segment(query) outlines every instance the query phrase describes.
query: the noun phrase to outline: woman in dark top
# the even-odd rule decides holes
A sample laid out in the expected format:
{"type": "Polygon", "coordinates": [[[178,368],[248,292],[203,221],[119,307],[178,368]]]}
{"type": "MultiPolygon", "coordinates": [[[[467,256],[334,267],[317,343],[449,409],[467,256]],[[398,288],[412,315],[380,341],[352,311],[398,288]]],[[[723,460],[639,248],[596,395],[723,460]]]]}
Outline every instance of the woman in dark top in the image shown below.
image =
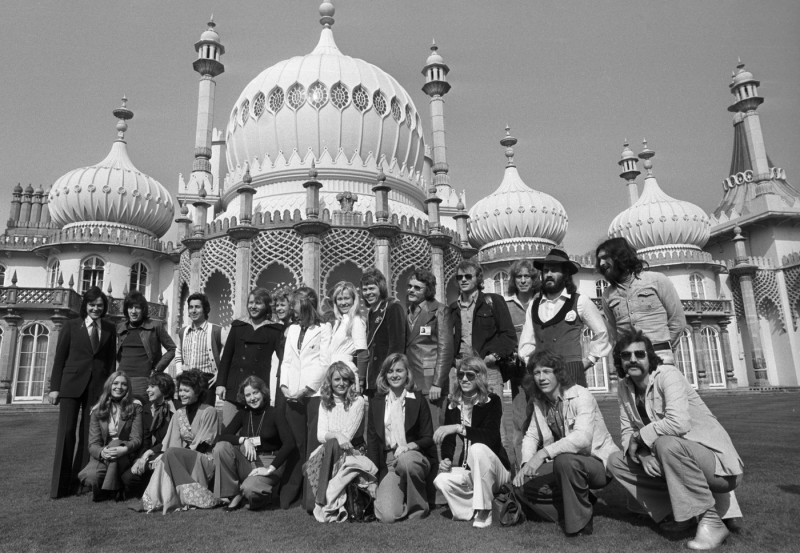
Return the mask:
{"type": "Polygon", "coordinates": [[[144,437],[141,448],[138,453],[139,457],[133,464],[122,476],[126,492],[130,496],[140,496],[153,472],[153,463],[163,454],[162,441],[166,435],[169,423],[176,410],[172,398],[175,392],[175,385],[171,376],[166,373],[156,373],[149,378],[147,390],[149,402],[148,408],[143,409],[142,422],[144,437]]]}
{"type": "Polygon", "coordinates": [[[430,511],[426,490],[426,481],[432,465],[435,465],[436,453],[433,440],[433,427],[427,399],[416,389],[405,354],[393,353],[386,358],[377,377],[377,394],[369,403],[368,436],[368,456],[378,469],[378,486],[375,502],[375,515],[381,522],[392,522],[408,517],[426,517],[430,511]]]}
{"type": "Polygon", "coordinates": [[[445,424],[437,429],[434,435],[434,441],[441,446],[440,472],[433,483],[442,491],[455,520],[469,520],[474,518],[473,526],[479,528],[489,527],[492,522],[492,499],[499,488],[510,481],[510,465],[505,449],[502,445],[500,430],[502,415],[501,399],[489,391],[487,368],[484,361],[477,357],[467,357],[460,361],[457,368],[457,381],[451,394],[451,399],[445,414],[445,424]],[[457,467],[453,463],[457,435],[463,441],[463,448],[457,467]]]}
{"type": "Polygon", "coordinates": [[[144,296],[139,291],[133,291],[126,296],[123,306],[123,313],[126,320],[117,326],[117,369],[125,371],[130,377],[133,396],[144,404],[148,401],[146,391],[149,377],[155,372],[163,372],[174,358],[176,346],[163,324],[149,318],[148,304],[144,296]],[[162,355],[162,348],[167,351],[162,355]]]}
{"type": "MultiPolygon", "coordinates": [[[[227,510],[233,511],[246,502],[251,510],[261,509],[267,505],[282,475],[285,462],[295,447],[295,442],[285,421],[269,403],[269,390],[261,378],[250,376],[241,383],[237,400],[246,406],[239,410],[229,425],[225,427],[214,449],[215,467],[215,495],[224,501],[230,499],[227,510]]],[[[288,504],[281,507],[288,509],[288,504]]]]}
{"type": "Polygon", "coordinates": [[[104,499],[121,491],[123,487],[121,476],[130,465],[140,447],[142,439],[142,405],[132,397],[128,378],[124,372],[118,371],[111,374],[106,381],[99,402],[92,408],[89,439],[90,461],[79,475],[82,484],[91,488],[94,502],[104,499]]]}

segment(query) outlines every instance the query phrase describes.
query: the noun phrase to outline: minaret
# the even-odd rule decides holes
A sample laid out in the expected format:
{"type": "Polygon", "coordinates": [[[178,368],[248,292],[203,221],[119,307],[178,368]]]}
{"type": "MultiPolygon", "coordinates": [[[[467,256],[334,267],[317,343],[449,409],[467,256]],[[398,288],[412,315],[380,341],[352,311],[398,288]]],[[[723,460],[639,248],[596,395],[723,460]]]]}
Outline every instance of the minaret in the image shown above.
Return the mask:
{"type": "Polygon", "coordinates": [[[634,205],[638,199],[638,191],[637,184],[635,180],[640,174],[637,168],[637,157],[630,148],[627,139],[624,142],[624,148],[622,152],[620,161],[618,163],[622,169],[620,177],[626,180],[628,189],[630,206],[634,205]]]}
{"type": "Polygon", "coordinates": [[[745,70],[745,65],[740,58],[736,70],[732,75],[732,81],[729,86],[736,101],[727,109],[731,112],[736,113],[738,118],[741,118],[751,158],[752,168],[755,181],[771,179],[770,170],[759,115],[755,109],[765,100],[757,94],[760,82],[756,80],[750,72],[745,70]]]}
{"type": "Polygon", "coordinates": [[[450,185],[448,173],[449,169],[446,158],[446,137],[444,121],[444,95],[450,90],[451,86],[447,81],[449,70],[442,57],[438,52],[438,47],[434,41],[431,47],[431,52],[422,71],[426,81],[422,88],[423,92],[431,97],[430,104],[431,123],[433,144],[433,183],[437,189],[437,194],[441,197],[449,197],[449,192],[450,185]]]}
{"type": "Polygon", "coordinates": [[[219,39],[212,16],[207,29],[195,45],[198,57],[193,63],[194,70],[200,74],[198,98],[197,120],[193,167],[188,183],[179,184],[178,199],[185,204],[193,204],[198,198],[201,188],[205,190],[206,195],[204,201],[217,208],[221,196],[220,183],[214,183],[211,163],[212,131],[215,91],[215,77],[224,72],[224,65],[219,61],[225,50],[219,39]]]}

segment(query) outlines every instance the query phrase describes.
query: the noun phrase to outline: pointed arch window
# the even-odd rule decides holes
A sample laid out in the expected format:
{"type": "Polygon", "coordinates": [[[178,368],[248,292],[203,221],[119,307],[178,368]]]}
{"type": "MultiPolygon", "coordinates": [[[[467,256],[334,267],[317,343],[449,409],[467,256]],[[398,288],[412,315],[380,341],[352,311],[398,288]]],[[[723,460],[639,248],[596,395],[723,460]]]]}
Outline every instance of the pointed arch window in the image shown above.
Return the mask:
{"type": "Polygon", "coordinates": [[[359,111],[363,112],[367,110],[369,106],[369,95],[366,89],[362,85],[357,85],[353,90],[353,103],[359,111]]]}
{"type": "Polygon", "coordinates": [[[310,85],[308,92],[309,101],[314,108],[319,109],[327,103],[328,99],[328,88],[322,83],[318,81],[310,85]]]}
{"type": "Polygon", "coordinates": [[[719,333],[715,328],[709,327],[704,327],[701,331],[701,336],[709,356],[709,365],[706,371],[706,378],[708,379],[709,387],[718,388],[726,388],[725,370],[719,333]]]}
{"type": "Polygon", "coordinates": [[[254,99],[253,104],[253,112],[255,117],[258,118],[263,114],[265,108],[265,104],[266,100],[263,92],[259,92],[254,99]]]}
{"type": "Polygon", "coordinates": [[[54,259],[48,264],[47,275],[47,283],[50,288],[55,288],[59,286],[58,281],[60,273],[60,262],[58,259],[54,259]]]}
{"type": "Polygon", "coordinates": [[[676,366],[684,375],[693,387],[697,388],[697,377],[695,356],[694,345],[692,339],[691,332],[686,328],[682,334],[675,355],[676,366]]]}
{"type": "Polygon", "coordinates": [[[18,357],[16,364],[17,368],[14,385],[14,401],[24,401],[29,400],[41,401],[44,391],[47,363],[47,354],[49,339],[49,330],[39,322],[26,327],[20,332],[18,357]]]}
{"type": "Polygon", "coordinates": [[[395,121],[400,122],[402,118],[402,110],[398,101],[394,96],[391,101],[391,112],[393,117],[395,121]]]}
{"type": "Polygon", "coordinates": [[[269,109],[272,113],[276,113],[280,110],[283,105],[284,101],[284,92],[280,87],[276,87],[270,92],[268,101],[268,105],[269,109]]]}
{"type": "Polygon", "coordinates": [[[609,283],[603,279],[602,279],[595,281],[595,285],[596,295],[598,298],[602,297],[604,291],[609,285],[609,283]]]}
{"type": "Polygon", "coordinates": [[[0,286],[5,286],[6,270],[7,270],[5,266],[1,264],[0,265],[0,286]]]}
{"type": "Polygon", "coordinates": [[[387,113],[387,107],[386,98],[380,90],[374,92],[372,100],[373,100],[373,105],[377,113],[382,116],[387,113]]]}
{"type": "Polygon", "coordinates": [[[410,104],[406,104],[405,111],[405,122],[408,128],[412,128],[413,122],[413,116],[410,104]]]}
{"type": "Polygon", "coordinates": [[[340,82],[338,82],[332,86],[330,93],[331,97],[331,101],[335,107],[341,110],[348,104],[350,98],[348,89],[345,85],[340,82]]]}
{"type": "Polygon", "coordinates": [[[130,292],[136,291],[145,294],[148,282],[148,268],[144,263],[138,262],[131,266],[130,272],[129,287],[130,292]]]}
{"type": "MultiPolygon", "coordinates": [[[[595,365],[586,370],[585,373],[587,380],[587,387],[592,391],[608,391],[608,359],[604,357],[597,360],[595,365]]],[[[591,341],[594,337],[594,333],[590,328],[586,327],[582,330],[581,339],[581,344],[583,353],[583,357],[588,357],[591,341]]]]}
{"type": "Polygon", "coordinates": [[[501,271],[495,275],[493,279],[494,293],[505,295],[507,290],[509,279],[509,274],[503,271],[501,271]]]}
{"type": "Polygon", "coordinates": [[[81,294],[85,293],[91,287],[96,286],[103,289],[105,263],[99,256],[93,256],[88,258],[82,263],[81,282],[81,294]]]}
{"type": "Polygon", "coordinates": [[[704,280],[702,275],[698,273],[694,273],[690,275],[690,287],[691,295],[692,299],[697,299],[702,300],[706,299],[704,280]]]}
{"type": "Polygon", "coordinates": [[[249,110],[250,104],[249,100],[244,100],[244,101],[241,106],[241,115],[242,125],[244,126],[247,122],[249,118],[249,110]]]}
{"type": "Polygon", "coordinates": [[[288,89],[287,94],[287,102],[290,107],[295,110],[299,109],[305,103],[306,99],[306,91],[304,87],[299,83],[295,83],[288,89]]]}

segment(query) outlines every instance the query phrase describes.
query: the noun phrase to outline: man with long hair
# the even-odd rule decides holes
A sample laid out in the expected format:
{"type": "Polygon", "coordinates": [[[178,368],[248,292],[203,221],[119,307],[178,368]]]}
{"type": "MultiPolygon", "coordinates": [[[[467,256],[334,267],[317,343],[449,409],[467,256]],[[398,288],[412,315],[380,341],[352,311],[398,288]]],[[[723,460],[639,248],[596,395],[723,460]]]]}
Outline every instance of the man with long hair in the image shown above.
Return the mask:
{"type": "Polygon", "coordinates": [[[393,353],[401,353],[405,352],[407,324],[403,307],[395,298],[390,298],[386,278],[381,271],[374,267],[364,271],[361,280],[361,294],[367,308],[367,341],[369,356],[366,368],[365,374],[359,374],[359,382],[362,389],[368,397],[374,397],[377,388],[376,379],[383,363],[387,356],[393,353]]]}
{"type": "Polygon", "coordinates": [[[637,257],[637,252],[623,237],[607,239],[596,248],[596,268],[609,284],[602,294],[602,307],[607,320],[612,342],[616,341],[619,333],[641,331],[651,339],[655,349],[665,362],[672,363],[674,359],[673,348],[677,346],[686,324],[685,314],[678,294],[672,282],[663,274],[645,270],[646,263],[637,257]]]}
{"type": "Polygon", "coordinates": [[[716,548],[727,539],[729,532],[722,520],[742,516],[733,491],[742,479],[743,464],[728,434],[681,372],[675,366],[663,364],[649,337],[641,331],[620,336],[614,350],[614,362],[619,377],[618,394],[622,449],[609,459],[608,466],[614,477],[655,521],[661,523],[664,530],[689,530],[698,520],[696,537],[687,544],[690,549],[703,550],[716,548]]]}

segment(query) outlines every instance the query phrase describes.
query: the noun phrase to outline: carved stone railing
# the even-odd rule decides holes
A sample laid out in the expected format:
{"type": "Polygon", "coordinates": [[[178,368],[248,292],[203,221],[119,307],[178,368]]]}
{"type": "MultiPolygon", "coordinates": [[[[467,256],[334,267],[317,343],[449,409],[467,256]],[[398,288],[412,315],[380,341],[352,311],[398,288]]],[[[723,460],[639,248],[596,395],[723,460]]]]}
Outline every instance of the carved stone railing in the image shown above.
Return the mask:
{"type": "MultiPolygon", "coordinates": [[[[32,288],[12,286],[0,287],[0,309],[31,310],[62,310],[75,314],[79,313],[82,300],[82,296],[72,289],[66,288],[50,288],[42,287],[32,288]]],[[[166,304],[148,302],[149,317],[156,320],[166,320],[168,312],[166,304]]],[[[108,316],[114,319],[121,319],[123,315],[123,308],[124,298],[118,298],[110,297],[108,316]]]]}

